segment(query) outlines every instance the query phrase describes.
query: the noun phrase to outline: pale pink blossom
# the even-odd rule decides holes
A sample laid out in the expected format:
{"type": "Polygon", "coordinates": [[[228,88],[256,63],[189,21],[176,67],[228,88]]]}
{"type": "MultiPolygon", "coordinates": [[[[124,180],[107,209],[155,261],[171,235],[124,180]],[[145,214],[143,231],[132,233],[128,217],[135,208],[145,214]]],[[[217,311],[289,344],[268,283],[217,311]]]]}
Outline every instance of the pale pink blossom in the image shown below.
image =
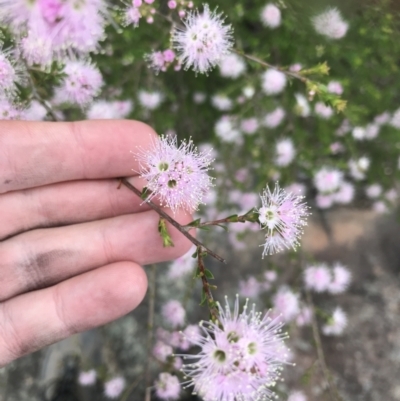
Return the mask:
{"type": "Polygon", "coordinates": [[[90,103],[99,93],[104,83],[100,70],[92,64],[86,61],[68,61],[63,69],[66,76],[63,80],[60,86],[56,88],[54,100],[57,104],[64,103],[69,103],[76,104],[83,107],[90,103]]]}
{"type": "Polygon", "coordinates": [[[295,93],[296,103],[295,110],[297,114],[303,117],[307,117],[311,114],[311,109],[308,101],[305,96],[299,93],[297,93],[296,95],[295,93]]]}
{"type": "Polygon", "coordinates": [[[366,187],[365,191],[368,198],[373,199],[375,199],[379,197],[382,193],[382,186],[379,184],[373,184],[371,185],[366,187]]]}
{"type": "Polygon", "coordinates": [[[96,383],[97,375],[96,371],[93,369],[92,369],[88,371],[82,371],[80,372],[78,377],[78,381],[81,386],[90,386],[95,384],[96,383]]]}
{"type": "Polygon", "coordinates": [[[173,32],[172,39],[174,48],[177,52],[182,63],[186,69],[191,68],[196,72],[205,73],[220,62],[224,56],[230,53],[233,44],[232,35],[232,29],[231,25],[224,24],[223,16],[215,11],[211,12],[209,6],[205,4],[202,14],[198,11],[188,13],[183,22],[185,27],[182,29],[177,29],[173,32]]]}
{"type": "Polygon", "coordinates": [[[331,207],[334,203],[334,198],[333,194],[322,194],[320,193],[316,195],[316,204],[318,208],[322,209],[326,209],[331,207]]]}
{"type": "Polygon", "coordinates": [[[366,137],[366,131],[364,127],[361,127],[357,126],[353,128],[352,133],[353,138],[357,140],[364,140],[366,137]]]}
{"type": "Polygon", "coordinates": [[[351,280],[351,273],[346,267],[339,263],[335,263],[332,270],[333,274],[333,278],[329,285],[328,290],[331,294],[336,294],[344,292],[349,287],[351,280]]]}
{"type": "Polygon", "coordinates": [[[245,298],[256,298],[259,294],[261,290],[261,286],[257,279],[253,276],[251,276],[246,280],[240,280],[239,283],[239,295],[245,298]]]}
{"type": "Polygon", "coordinates": [[[157,359],[162,362],[166,362],[169,357],[172,356],[173,352],[173,348],[168,344],[162,341],[157,341],[154,346],[152,352],[153,356],[157,359]]]}
{"type": "Polygon", "coordinates": [[[340,186],[336,193],[331,194],[332,197],[335,202],[341,204],[348,204],[353,201],[355,194],[355,190],[354,185],[346,181],[343,181],[340,186]]]}
{"type": "Polygon", "coordinates": [[[261,196],[262,207],[258,209],[259,217],[261,228],[266,230],[264,248],[262,256],[273,254],[284,249],[296,248],[299,244],[298,240],[303,232],[303,227],[307,224],[306,220],[309,214],[307,205],[302,202],[303,197],[289,193],[282,189],[276,184],[272,193],[268,185],[261,196]]]}
{"type": "Polygon", "coordinates": [[[239,143],[241,139],[241,133],[237,128],[235,118],[232,116],[225,115],[220,118],[216,123],[214,129],[217,136],[220,140],[224,142],[235,143],[239,143]]]}
{"type": "Polygon", "coordinates": [[[305,287],[310,290],[317,292],[323,292],[328,289],[332,279],[330,270],[328,268],[325,264],[318,264],[320,265],[311,266],[307,267],[304,272],[304,279],[305,287]]]}
{"type": "Polygon", "coordinates": [[[261,9],[261,21],[263,24],[265,26],[273,29],[279,27],[281,23],[281,11],[275,4],[269,3],[261,9]]]}
{"type": "Polygon", "coordinates": [[[290,288],[286,287],[280,287],[280,288],[273,298],[273,311],[276,316],[281,315],[283,321],[287,323],[295,319],[300,311],[298,295],[293,292],[290,288]]]}
{"type": "Polygon", "coordinates": [[[233,108],[233,103],[231,99],[225,95],[217,94],[219,95],[216,95],[212,96],[211,101],[212,105],[217,109],[221,111],[227,111],[233,108]]]}
{"type": "Polygon", "coordinates": [[[328,92],[333,93],[338,95],[342,95],[343,93],[343,88],[340,82],[336,81],[330,81],[327,86],[328,92]]]}
{"type": "Polygon", "coordinates": [[[180,383],[177,377],[166,372],[163,372],[159,374],[158,378],[155,382],[154,386],[156,395],[159,399],[166,400],[178,400],[180,393],[180,383]]]}
{"type": "Polygon", "coordinates": [[[283,167],[287,166],[293,161],[296,154],[296,150],[294,146],[293,141],[290,139],[286,138],[281,140],[277,142],[276,147],[276,156],[274,161],[277,166],[279,166],[283,167]]]}
{"type": "Polygon", "coordinates": [[[379,134],[380,130],[380,125],[371,123],[372,124],[368,124],[365,129],[365,138],[369,140],[375,139],[379,134]]]}
{"type": "Polygon", "coordinates": [[[366,173],[369,168],[370,164],[370,159],[364,156],[358,159],[351,159],[348,163],[350,174],[355,180],[362,180],[366,178],[366,173]]]}
{"type": "Polygon", "coordinates": [[[381,201],[376,201],[378,202],[374,202],[372,206],[373,210],[378,213],[381,214],[387,213],[389,210],[385,202],[381,201]]]}
{"type": "Polygon", "coordinates": [[[209,166],[213,160],[210,155],[210,152],[199,152],[190,139],[189,142],[182,142],[178,148],[176,136],[172,138],[162,137],[154,141],[152,147],[145,151],[140,149],[136,153],[136,157],[140,164],[140,176],[147,181],[147,187],[150,193],[146,199],[151,199],[156,195],[162,204],[170,208],[175,213],[178,208],[183,208],[192,212],[197,209],[198,205],[202,203],[205,196],[212,184],[212,180],[207,173],[209,166]]]}
{"type": "Polygon", "coordinates": [[[286,85],[287,81],[285,74],[277,70],[270,68],[262,74],[262,81],[261,85],[264,92],[268,95],[273,95],[281,93],[284,89],[286,85]]]}
{"type": "Polygon", "coordinates": [[[307,401],[307,397],[305,395],[302,391],[294,391],[296,392],[291,392],[287,400],[288,401],[307,401]]]}
{"type": "Polygon", "coordinates": [[[104,383],[104,393],[107,398],[115,399],[119,397],[122,393],[125,387],[126,383],[124,378],[122,377],[117,377],[115,378],[110,380],[104,383]]]}
{"type": "Polygon", "coordinates": [[[343,333],[345,328],[346,328],[348,321],[347,317],[344,311],[339,307],[337,307],[334,311],[331,318],[329,320],[322,328],[323,335],[324,334],[328,336],[339,336],[343,333]]]}
{"type": "Polygon", "coordinates": [[[333,115],[334,111],[333,111],[332,107],[326,105],[322,102],[317,102],[315,105],[314,110],[316,114],[320,117],[324,119],[330,119],[333,115]]]}
{"type": "Polygon", "coordinates": [[[317,171],[314,177],[314,184],[318,191],[322,193],[327,194],[337,191],[342,183],[343,179],[343,173],[339,170],[332,168],[327,167],[323,167],[317,171]]]}
{"type": "Polygon", "coordinates": [[[313,311],[311,310],[313,309],[307,306],[302,306],[304,307],[301,307],[300,311],[297,317],[296,318],[296,325],[300,327],[302,327],[311,324],[313,311]]]}
{"type": "Polygon", "coordinates": [[[304,184],[295,182],[285,187],[286,192],[290,193],[291,192],[296,195],[298,195],[305,196],[307,192],[307,189],[305,185],[304,184]]]}
{"type": "Polygon", "coordinates": [[[176,300],[171,300],[162,306],[162,315],[164,319],[171,327],[175,328],[183,326],[186,314],[185,310],[180,302],[176,300]]]}
{"type": "Polygon", "coordinates": [[[338,9],[334,8],[328,8],[327,10],[320,14],[314,17],[312,20],[316,32],[320,34],[328,37],[332,39],[339,39],[345,36],[349,27],[348,22],[344,21],[338,9]]]}
{"type": "Polygon", "coordinates": [[[200,352],[196,355],[189,354],[183,356],[187,362],[183,367],[183,372],[189,379],[188,386],[193,385],[195,393],[205,401],[229,401],[238,400],[247,401],[269,399],[273,395],[269,387],[279,379],[283,365],[288,359],[288,352],[284,343],[285,335],[281,333],[281,323],[276,319],[271,319],[268,315],[264,316],[260,313],[256,312],[255,307],[249,308],[247,302],[241,309],[237,298],[232,314],[227,300],[225,309],[218,304],[221,325],[209,321],[202,324],[203,336],[192,343],[200,348],[200,352]]]}
{"type": "Polygon", "coordinates": [[[375,117],[374,120],[375,123],[380,126],[386,124],[390,121],[391,115],[390,117],[390,113],[386,112],[383,113],[375,117]]]}
{"type": "Polygon", "coordinates": [[[259,124],[258,120],[254,117],[253,117],[251,118],[250,118],[242,120],[241,125],[241,129],[243,133],[251,135],[255,133],[258,129],[259,128],[259,124]]]}
{"type": "Polygon", "coordinates": [[[269,128],[275,128],[281,124],[286,114],[283,108],[279,107],[278,107],[274,110],[266,114],[263,120],[263,125],[269,128]]]}
{"type": "Polygon", "coordinates": [[[220,72],[221,76],[229,78],[236,79],[244,73],[246,69],[246,64],[243,59],[243,58],[234,53],[232,53],[227,55],[220,61],[218,65],[220,72]]]}
{"type": "Polygon", "coordinates": [[[142,107],[148,110],[154,110],[158,108],[162,102],[164,98],[163,94],[157,91],[150,91],[140,90],[138,94],[138,100],[142,107]]]}

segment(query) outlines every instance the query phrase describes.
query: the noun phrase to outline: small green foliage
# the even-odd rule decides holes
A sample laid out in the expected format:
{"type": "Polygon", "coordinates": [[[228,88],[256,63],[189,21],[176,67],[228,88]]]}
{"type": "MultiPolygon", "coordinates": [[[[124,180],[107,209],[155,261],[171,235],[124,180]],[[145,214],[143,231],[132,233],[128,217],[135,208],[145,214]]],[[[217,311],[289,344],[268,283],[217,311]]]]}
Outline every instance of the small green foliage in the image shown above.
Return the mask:
{"type": "Polygon", "coordinates": [[[166,221],[164,218],[160,217],[158,226],[158,230],[162,239],[164,248],[165,247],[173,247],[174,245],[173,241],[168,232],[166,221]]]}

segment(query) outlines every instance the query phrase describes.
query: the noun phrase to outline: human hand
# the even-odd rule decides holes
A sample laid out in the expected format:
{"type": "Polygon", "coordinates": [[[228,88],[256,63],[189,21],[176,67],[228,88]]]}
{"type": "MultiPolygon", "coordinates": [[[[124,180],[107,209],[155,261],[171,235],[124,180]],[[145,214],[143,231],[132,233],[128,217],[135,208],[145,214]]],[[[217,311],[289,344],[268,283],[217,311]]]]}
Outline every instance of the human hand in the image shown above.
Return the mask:
{"type": "MultiPolygon", "coordinates": [[[[190,249],[191,243],[172,227],[168,227],[175,246],[164,249],[158,233],[159,216],[125,187],[118,188],[116,177],[131,176],[129,180],[135,186],[142,188],[141,179],[131,171],[139,171],[138,163],[130,152],[139,148],[146,149],[156,138],[153,130],[141,122],[111,120],[68,123],[20,122],[0,121],[0,367],[23,355],[77,333],[105,324],[131,311],[143,300],[147,287],[146,274],[140,266],[176,258],[190,249]]],[[[179,210],[173,217],[183,225],[193,220],[190,215],[179,210]]]]}

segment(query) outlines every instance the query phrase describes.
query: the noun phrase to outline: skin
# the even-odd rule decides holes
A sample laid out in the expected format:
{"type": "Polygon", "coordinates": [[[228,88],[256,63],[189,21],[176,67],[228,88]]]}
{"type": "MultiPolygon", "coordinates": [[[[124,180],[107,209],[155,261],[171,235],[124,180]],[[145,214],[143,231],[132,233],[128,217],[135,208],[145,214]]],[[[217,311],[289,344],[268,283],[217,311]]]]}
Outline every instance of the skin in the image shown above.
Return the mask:
{"type": "MultiPolygon", "coordinates": [[[[79,332],[103,325],[124,315],[136,308],[144,297],[147,289],[147,277],[141,266],[177,258],[189,250],[191,243],[173,227],[168,227],[175,247],[164,249],[157,229],[159,216],[123,185],[119,190],[117,177],[130,177],[129,181],[140,189],[144,184],[137,175],[140,167],[131,152],[151,147],[157,136],[149,126],[136,121],[111,121],[105,120],[67,123],[0,121],[0,367],[20,357],[79,332]]],[[[192,221],[192,215],[179,210],[173,217],[183,225],[192,221]]]]}

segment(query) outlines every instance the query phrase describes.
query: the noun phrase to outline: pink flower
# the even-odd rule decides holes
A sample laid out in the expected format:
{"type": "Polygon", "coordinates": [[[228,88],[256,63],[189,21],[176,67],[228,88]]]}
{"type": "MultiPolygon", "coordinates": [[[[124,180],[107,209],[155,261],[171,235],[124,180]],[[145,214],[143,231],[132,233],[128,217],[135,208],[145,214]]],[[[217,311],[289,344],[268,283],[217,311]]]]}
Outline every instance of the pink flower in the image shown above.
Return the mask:
{"type": "Polygon", "coordinates": [[[298,298],[297,294],[293,293],[291,289],[287,287],[280,287],[278,291],[273,298],[273,311],[275,316],[281,317],[284,322],[289,322],[295,318],[299,314],[300,310],[298,298]]]}
{"type": "Polygon", "coordinates": [[[211,12],[209,6],[205,3],[203,13],[197,11],[189,13],[183,22],[186,27],[182,30],[176,29],[173,34],[172,38],[174,46],[178,53],[181,61],[184,65],[186,69],[191,68],[196,72],[205,73],[220,62],[224,55],[229,54],[233,44],[232,39],[232,29],[231,25],[225,25],[222,16],[215,11],[211,12]]]}
{"type": "Polygon", "coordinates": [[[253,118],[250,118],[242,120],[241,125],[241,130],[246,134],[252,135],[253,134],[258,130],[259,126],[258,120],[256,118],[252,117],[253,118]]]}
{"type": "Polygon", "coordinates": [[[273,29],[278,27],[281,23],[281,12],[279,8],[275,5],[271,3],[269,3],[262,9],[261,14],[261,21],[265,26],[273,29]]]}
{"type": "Polygon", "coordinates": [[[346,315],[344,311],[339,307],[337,307],[334,311],[332,315],[332,316],[327,323],[327,324],[322,327],[322,332],[326,335],[338,336],[342,334],[347,325],[348,320],[346,315]]]}
{"type": "Polygon", "coordinates": [[[85,386],[89,386],[95,384],[97,375],[96,371],[93,369],[90,370],[85,372],[80,372],[78,377],[78,381],[80,385],[85,386]]]}
{"type": "Polygon", "coordinates": [[[332,108],[332,107],[326,105],[322,102],[317,102],[314,109],[315,113],[320,117],[324,119],[330,119],[332,116],[334,112],[332,108]]]}
{"type": "Polygon", "coordinates": [[[277,142],[276,147],[276,151],[275,164],[278,166],[284,167],[289,165],[293,160],[296,154],[296,150],[291,139],[282,139],[277,142]]]}
{"type": "Polygon", "coordinates": [[[15,84],[21,81],[22,69],[12,60],[10,51],[1,50],[1,41],[0,44],[0,96],[14,96],[16,89],[15,84]]]}
{"type": "Polygon", "coordinates": [[[180,207],[188,210],[193,211],[201,204],[212,184],[212,179],[208,176],[207,171],[212,160],[210,156],[210,151],[206,152],[199,152],[194,146],[192,141],[184,142],[177,148],[177,137],[171,138],[162,137],[154,142],[151,149],[137,154],[137,157],[141,164],[140,172],[140,176],[147,181],[147,187],[151,192],[147,199],[157,196],[161,203],[169,207],[174,212],[180,207]]]}
{"type": "Polygon", "coordinates": [[[9,100],[0,96],[0,120],[17,120],[23,117],[23,112],[18,105],[17,105],[13,103],[9,100]]]}
{"type": "Polygon", "coordinates": [[[341,95],[343,92],[343,88],[340,82],[336,81],[330,81],[327,86],[328,92],[333,93],[339,95],[341,95]]]}
{"type": "Polygon", "coordinates": [[[299,391],[294,391],[296,392],[291,392],[287,400],[288,401],[307,401],[307,397],[305,396],[303,392],[299,391]]]}
{"type": "Polygon", "coordinates": [[[246,69],[246,65],[242,58],[236,54],[232,53],[227,55],[220,61],[218,65],[220,72],[221,76],[229,78],[235,79],[244,73],[246,69]]]}
{"type": "Polygon", "coordinates": [[[121,394],[125,387],[125,379],[122,377],[117,377],[104,383],[104,393],[106,397],[113,399],[118,398],[121,394]]]}
{"type": "Polygon", "coordinates": [[[333,279],[328,287],[328,291],[333,294],[343,293],[349,286],[351,281],[351,273],[346,267],[339,263],[336,263],[333,267],[333,279]]]}
{"type": "Polygon", "coordinates": [[[267,230],[266,237],[266,241],[264,245],[263,257],[267,254],[272,254],[285,248],[296,248],[298,244],[298,239],[302,233],[303,227],[307,224],[305,219],[309,216],[308,207],[302,201],[303,197],[289,193],[282,189],[276,184],[273,192],[271,192],[268,185],[261,196],[262,206],[258,211],[259,215],[259,221],[262,228],[267,230]]]}
{"type": "Polygon", "coordinates": [[[186,314],[185,310],[180,302],[176,300],[171,300],[162,306],[162,315],[166,322],[174,328],[181,326],[183,326],[186,314]]]}
{"type": "Polygon", "coordinates": [[[326,11],[314,17],[312,20],[316,32],[320,34],[328,37],[332,39],[339,39],[345,36],[349,27],[347,22],[344,21],[338,9],[334,8],[328,8],[326,11]]]}
{"type": "Polygon", "coordinates": [[[258,296],[261,290],[261,288],[260,284],[255,277],[251,276],[246,280],[240,280],[239,283],[239,292],[240,296],[247,298],[254,298],[258,296]]]}
{"type": "Polygon", "coordinates": [[[334,196],[331,194],[317,194],[316,199],[316,204],[318,208],[323,209],[327,209],[331,207],[334,203],[334,196]]]}
{"type": "Polygon", "coordinates": [[[299,313],[297,317],[296,318],[296,322],[297,326],[301,327],[310,324],[312,319],[312,309],[309,307],[305,306],[301,308],[299,313]]]}
{"type": "Polygon", "coordinates": [[[103,80],[100,71],[93,65],[87,62],[77,61],[68,61],[65,66],[64,71],[66,75],[60,87],[57,88],[55,94],[55,99],[56,103],[75,103],[80,106],[84,106],[91,102],[94,97],[98,95],[103,85],[103,80]]]}
{"type": "Polygon", "coordinates": [[[343,181],[340,186],[337,192],[331,195],[334,201],[341,204],[348,204],[354,199],[355,191],[354,185],[346,181],[343,181]]]}
{"type": "Polygon", "coordinates": [[[166,362],[168,358],[168,357],[172,356],[173,352],[173,348],[169,345],[165,343],[162,341],[157,341],[153,348],[152,352],[154,357],[157,359],[162,362],[166,362]]]}
{"type": "Polygon", "coordinates": [[[325,264],[319,264],[321,265],[311,266],[306,268],[304,272],[304,282],[307,289],[313,290],[317,292],[321,292],[326,291],[329,287],[331,283],[331,274],[328,268],[325,264]]]}
{"type": "Polygon", "coordinates": [[[180,385],[179,381],[177,377],[165,372],[159,374],[158,378],[155,382],[155,386],[156,392],[157,397],[164,400],[177,400],[179,397],[180,389],[180,385]]]}
{"type": "Polygon", "coordinates": [[[322,193],[326,194],[334,192],[338,190],[342,182],[343,177],[343,173],[336,169],[324,167],[317,171],[314,177],[314,184],[318,191],[322,193]]]}
{"type": "Polygon", "coordinates": [[[284,118],[286,113],[285,112],[283,108],[279,107],[276,108],[276,109],[269,113],[265,115],[263,122],[263,126],[264,125],[269,128],[275,128],[280,125],[284,118]]]}
{"type": "Polygon", "coordinates": [[[254,305],[250,310],[246,302],[240,314],[238,298],[235,303],[234,311],[232,314],[227,300],[224,310],[218,303],[221,325],[210,322],[202,322],[203,336],[192,343],[200,348],[200,352],[196,355],[183,355],[184,359],[189,362],[183,366],[183,371],[190,379],[188,385],[194,385],[194,392],[206,401],[231,401],[235,400],[250,401],[269,398],[272,394],[269,386],[276,382],[281,373],[282,365],[287,361],[288,352],[284,343],[285,335],[281,333],[281,324],[267,315],[263,316],[255,311],[254,305]]]}
{"type": "Polygon", "coordinates": [[[273,95],[278,94],[282,92],[286,85],[287,80],[285,74],[277,70],[271,68],[264,72],[262,76],[262,88],[264,92],[268,95],[273,95]]]}

